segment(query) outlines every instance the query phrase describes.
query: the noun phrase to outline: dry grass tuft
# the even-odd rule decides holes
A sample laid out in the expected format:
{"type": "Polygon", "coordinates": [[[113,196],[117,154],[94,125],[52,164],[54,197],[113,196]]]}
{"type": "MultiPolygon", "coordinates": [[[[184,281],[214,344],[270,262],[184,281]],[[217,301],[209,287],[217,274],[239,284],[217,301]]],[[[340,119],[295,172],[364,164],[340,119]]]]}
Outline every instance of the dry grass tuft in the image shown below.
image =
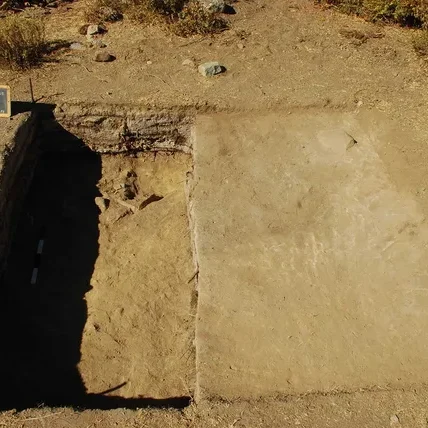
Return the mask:
{"type": "Polygon", "coordinates": [[[38,19],[31,19],[25,18],[19,15],[14,15],[0,20],[0,62],[14,68],[25,69],[36,65],[40,63],[46,51],[47,47],[45,39],[45,30],[43,22],[38,19]]]}
{"type": "Polygon", "coordinates": [[[203,35],[217,33],[226,29],[229,27],[228,22],[219,15],[210,11],[199,3],[197,0],[131,0],[126,12],[131,19],[148,25],[157,24],[168,26],[175,34],[184,37],[199,34],[203,35]]]}
{"type": "Polygon", "coordinates": [[[428,27],[428,0],[314,0],[318,3],[332,5],[342,12],[359,15],[373,21],[383,21],[397,23],[401,25],[413,27],[428,27]]]}
{"type": "Polygon", "coordinates": [[[99,24],[105,22],[115,22],[121,20],[123,17],[123,13],[126,8],[126,4],[120,0],[94,0],[87,3],[86,7],[84,11],[84,16],[86,21],[91,23],[95,23],[99,24]]]}
{"type": "Polygon", "coordinates": [[[174,25],[173,30],[177,35],[185,37],[197,34],[203,35],[217,33],[229,28],[228,22],[218,14],[214,13],[210,11],[195,0],[190,0],[188,4],[183,9],[179,15],[179,18],[174,25]]]}
{"type": "Polygon", "coordinates": [[[428,31],[424,29],[424,31],[414,37],[412,41],[414,49],[420,56],[424,57],[428,57],[428,31]]]}

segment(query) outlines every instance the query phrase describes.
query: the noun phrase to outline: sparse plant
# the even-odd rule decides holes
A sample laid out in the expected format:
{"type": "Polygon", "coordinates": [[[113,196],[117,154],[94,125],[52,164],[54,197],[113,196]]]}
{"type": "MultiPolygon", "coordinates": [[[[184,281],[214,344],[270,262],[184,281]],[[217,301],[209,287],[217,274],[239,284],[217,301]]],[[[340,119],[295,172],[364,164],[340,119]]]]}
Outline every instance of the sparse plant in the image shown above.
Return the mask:
{"type": "Polygon", "coordinates": [[[126,12],[130,19],[137,22],[147,24],[151,24],[160,20],[160,16],[156,12],[151,5],[151,0],[131,0],[127,8],[126,12]]]}
{"type": "Polygon", "coordinates": [[[190,0],[184,7],[180,13],[177,21],[174,25],[174,30],[177,35],[184,36],[189,36],[197,34],[202,34],[200,35],[216,33],[223,31],[229,27],[228,22],[218,14],[211,11],[202,5],[196,0],[190,0]]]}
{"type": "Polygon", "coordinates": [[[188,0],[149,0],[150,6],[154,11],[163,15],[175,17],[182,11],[184,7],[188,0]]]}
{"type": "Polygon", "coordinates": [[[209,10],[196,0],[131,0],[132,4],[127,12],[132,19],[148,24],[159,22],[170,25],[175,34],[185,37],[197,34],[208,34],[217,33],[228,28],[228,22],[218,14],[209,10]]]}
{"type": "Polygon", "coordinates": [[[121,0],[93,0],[87,3],[84,13],[85,18],[87,22],[96,23],[110,22],[114,22],[123,19],[123,13],[127,5],[121,0]]]}
{"type": "Polygon", "coordinates": [[[32,67],[40,63],[46,51],[47,47],[45,39],[45,31],[43,22],[38,19],[31,19],[23,17],[20,15],[13,15],[0,20],[0,61],[4,64],[10,65],[10,67],[23,69],[32,67]]]}
{"type": "Polygon", "coordinates": [[[428,4],[427,0],[316,0],[317,3],[332,5],[342,12],[361,16],[373,21],[384,21],[397,23],[401,25],[415,27],[428,27],[428,4]]]}
{"type": "Polygon", "coordinates": [[[412,43],[415,50],[420,56],[428,58],[428,30],[424,30],[419,34],[413,37],[412,43]]]}
{"type": "Polygon", "coordinates": [[[182,10],[187,0],[130,0],[130,2],[127,11],[128,16],[133,20],[146,24],[161,23],[167,23],[169,24],[175,21],[182,10]]]}

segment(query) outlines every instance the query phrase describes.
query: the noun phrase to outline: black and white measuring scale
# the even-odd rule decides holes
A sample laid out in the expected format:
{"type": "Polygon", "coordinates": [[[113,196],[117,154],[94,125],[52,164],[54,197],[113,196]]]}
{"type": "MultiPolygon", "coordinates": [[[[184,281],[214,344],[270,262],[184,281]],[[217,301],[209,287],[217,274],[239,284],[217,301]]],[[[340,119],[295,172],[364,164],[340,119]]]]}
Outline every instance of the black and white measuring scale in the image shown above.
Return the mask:
{"type": "Polygon", "coordinates": [[[0,119],[1,117],[5,117],[7,118],[11,116],[11,102],[10,91],[10,87],[5,85],[0,85],[0,119]]]}

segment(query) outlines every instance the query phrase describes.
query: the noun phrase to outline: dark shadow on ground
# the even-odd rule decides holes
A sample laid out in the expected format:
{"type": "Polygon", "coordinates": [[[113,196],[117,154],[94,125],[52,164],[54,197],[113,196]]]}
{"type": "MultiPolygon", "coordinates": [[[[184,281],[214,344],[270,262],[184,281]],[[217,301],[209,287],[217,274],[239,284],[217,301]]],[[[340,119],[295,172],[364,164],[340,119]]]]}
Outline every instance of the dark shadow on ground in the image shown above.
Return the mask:
{"type": "Polygon", "coordinates": [[[101,161],[99,155],[87,153],[46,153],[41,156],[18,225],[4,281],[0,320],[4,347],[0,358],[2,389],[6,395],[0,406],[25,408],[41,404],[58,405],[82,401],[86,391],[77,368],[80,358],[80,347],[87,316],[85,293],[91,289],[90,282],[95,261],[98,255],[98,210],[93,199],[98,196],[97,183],[101,175],[101,161]],[[45,240],[36,284],[31,284],[33,269],[38,263],[36,255],[40,239],[45,240]]]}
{"type": "MultiPolygon", "coordinates": [[[[122,385],[100,394],[88,394],[78,369],[82,336],[87,318],[87,308],[85,295],[91,288],[91,279],[99,248],[98,243],[99,231],[98,224],[99,210],[94,201],[99,194],[97,184],[101,177],[102,168],[100,155],[89,151],[79,139],[55,123],[49,125],[49,137],[40,143],[41,152],[30,187],[19,217],[6,272],[0,288],[0,337],[1,341],[0,364],[0,410],[32,408],[44,404],[52,407],[63,406],[96,409],[163,407],[183,408],[190,404],[190,397],[174,397],[163,400],[141,397],[127,399],[106,394],[116,393],[122,385]],[[33,269],[40,264],[36,283],[32,284],[33,269]],[[44,242],[41,256],[36,255],[42,238],[44,242]]],[[[52,111],[53,106],[38,107],[44,123],[53,118],[52,111]]]]}
{"type": "Polygon", "coordinates": [[[30,102],[18,101],[12,101],[11,104],[11,117],[12,117],[21,113],[28,112],[32,111],[34,108],[34,103],[30,102]]]}

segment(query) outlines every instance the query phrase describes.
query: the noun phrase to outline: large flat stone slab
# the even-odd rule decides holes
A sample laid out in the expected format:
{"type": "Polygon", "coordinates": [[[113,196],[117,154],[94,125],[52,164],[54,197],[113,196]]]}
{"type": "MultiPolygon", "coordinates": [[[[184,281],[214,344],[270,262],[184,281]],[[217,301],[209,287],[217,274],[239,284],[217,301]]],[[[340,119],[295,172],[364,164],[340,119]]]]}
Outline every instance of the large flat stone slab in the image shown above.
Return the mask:
{"type": "Polygon", "coordinates": [[[428,230],[424,216],[413,197],[396,189],[375,149],[380,144],[375,129],[367,129],[350,114],[313,112],[278,115],[254,116],[223,115],[199,118],[194,131],[195,157],[194,189],[191,196],[195,228],[196,249],[199,262],[199,301],[196,342],[199,397],[251,398],[270,395],[316,391],[351,390],[379,385],[406,385],[428,381],[428,230]]]}

